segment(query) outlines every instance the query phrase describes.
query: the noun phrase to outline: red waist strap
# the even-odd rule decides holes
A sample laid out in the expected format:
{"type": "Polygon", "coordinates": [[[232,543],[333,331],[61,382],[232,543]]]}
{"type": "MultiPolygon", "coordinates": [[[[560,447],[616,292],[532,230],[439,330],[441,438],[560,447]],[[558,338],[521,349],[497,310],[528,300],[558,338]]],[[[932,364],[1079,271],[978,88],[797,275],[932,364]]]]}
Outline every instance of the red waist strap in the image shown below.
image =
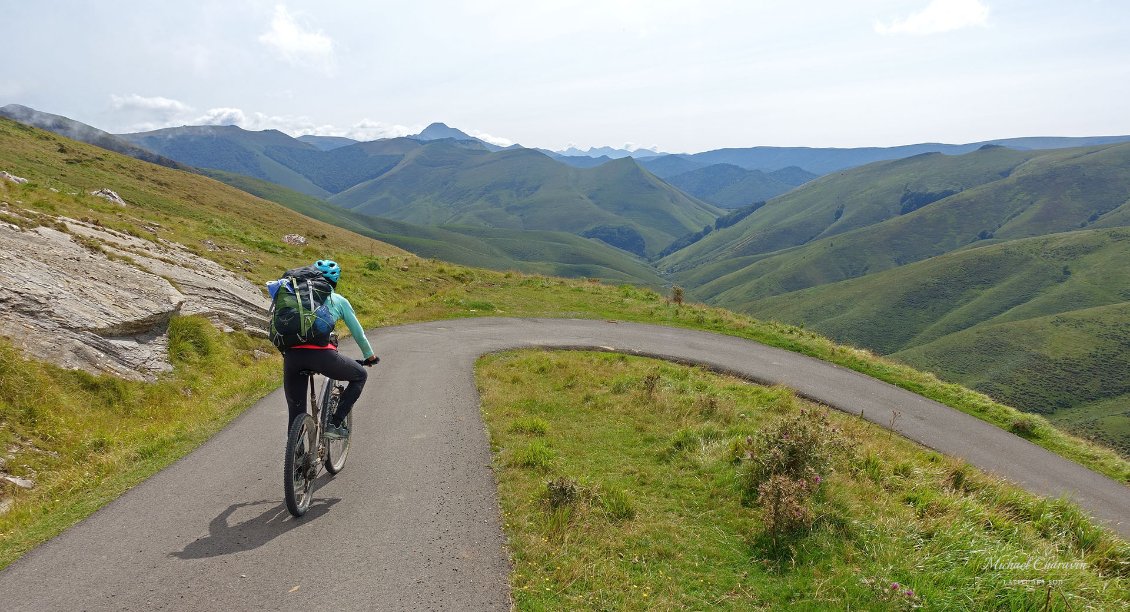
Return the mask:
{"type": "Polygon", "coordinates": [[[328,350],[337,350],[337,346],[332,344],[322,346],[318,345],[300,345],[289,347],[291,349],[305,349],[328,350]]]}

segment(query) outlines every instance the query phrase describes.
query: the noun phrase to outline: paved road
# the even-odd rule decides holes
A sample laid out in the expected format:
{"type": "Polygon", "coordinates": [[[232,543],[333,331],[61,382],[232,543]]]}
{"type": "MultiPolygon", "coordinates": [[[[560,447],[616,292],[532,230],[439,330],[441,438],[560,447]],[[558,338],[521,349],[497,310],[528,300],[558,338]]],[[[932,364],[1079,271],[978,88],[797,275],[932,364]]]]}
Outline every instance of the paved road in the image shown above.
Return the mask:
{"type": "Polygon", "coordinates": [[[355,411],[355,443],[345,471],[322,481],[307,517],[291,520],[281,500],[281,464],[286,414],[281,390],[266,397],[202,447],[0,573],[0,608],[6,610],[293,609],[392,610],[499,610],[508,608],[507,563],[487,440],[480,417],[472,367],[478,355],[513,347],[605,348],[700,364],[762,382],[788,385],[805,396],[888,425],[893,409],[901,413],[894,426],[903,435],[999,474],[1043,495],[1069,495],[1124,536],[1130,536],[1130,489],[964,414],[838,366],[732,337],[657,326],[577,320],[474,319],[409,325],[378,330],[370,336],[382,359],[355,411]]]}

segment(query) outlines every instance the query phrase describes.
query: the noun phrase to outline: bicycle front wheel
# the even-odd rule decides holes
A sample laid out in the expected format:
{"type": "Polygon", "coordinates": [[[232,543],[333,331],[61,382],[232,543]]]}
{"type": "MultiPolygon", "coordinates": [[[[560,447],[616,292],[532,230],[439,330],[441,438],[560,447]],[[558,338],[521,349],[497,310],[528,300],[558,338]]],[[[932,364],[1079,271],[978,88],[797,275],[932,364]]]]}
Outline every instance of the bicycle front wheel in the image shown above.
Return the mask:
{"type": "MultiPolygon", "coordinates": [[[[331,439],[326,441],[326,455],[324,464],[329,474],[337,474],[343,469],[349,453],[351,435],[341,439],[331,439]]],[[[323,392],[323,402],[325,419],[328,424],[331,415],[337,410],[340,397],[340,391],[335,391],[335,381],[328,381],[323,392]]],[[[348,431],[352,432],[352,412],[345,417],[344,424],[348,431]]]]}
{"type": "Polygon", "coordinates": [[[300,517],[308,510],[313,494],[314,481],[317,475],[317,446],[315,422],[311,416],[307,414],[295,419],[291,426],[287,441],[284,463],[284,498],[288,510],[294,517],[300,517]]]}

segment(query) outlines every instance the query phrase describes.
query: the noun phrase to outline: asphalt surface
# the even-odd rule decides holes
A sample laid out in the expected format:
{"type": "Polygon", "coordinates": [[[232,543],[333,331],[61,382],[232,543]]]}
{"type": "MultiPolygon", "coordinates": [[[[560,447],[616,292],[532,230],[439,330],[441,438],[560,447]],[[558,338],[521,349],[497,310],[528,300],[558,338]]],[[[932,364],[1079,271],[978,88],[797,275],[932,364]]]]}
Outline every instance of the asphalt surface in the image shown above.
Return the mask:
{"type": "Polygon", "coordinates": [[[295,610],[503,610],[509,608],[508,563],[486,433],[480,417],[472,364],[483,353],[518,347],[592,348],[647,355],[702,365],[760,382],[790,386],[803,396],[859,415],[884,427],[892,423],[900,434],[997,474],[1041,495],[1068,496],[1124,537],[1130,537],[1130,489],[979,420],[919,396],[831,364],[737,338],[660,326],[581,320],[492,319],[486,318],[416,324],[377,330],[369,336],[382,360],[355,409],[353,445],[346,469],[335,477],[322,476],[309,514],[295,521],[282,503],[282,464],[287,412],[281,390],[271,394],[194,452],[0,572],[0,610],[295,610]]]}

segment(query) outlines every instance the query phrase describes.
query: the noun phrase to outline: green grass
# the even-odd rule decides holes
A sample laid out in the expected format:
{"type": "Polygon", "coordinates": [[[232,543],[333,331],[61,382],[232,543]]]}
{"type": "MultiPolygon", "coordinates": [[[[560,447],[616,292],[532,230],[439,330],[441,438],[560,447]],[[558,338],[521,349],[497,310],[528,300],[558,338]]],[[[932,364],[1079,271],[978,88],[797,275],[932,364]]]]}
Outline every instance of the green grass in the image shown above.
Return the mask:
{"type": "Polygon", "coordinates": [[[175,318],[170,325],[170,353],[176,372],[156,383],[135,382],[64,369],[23,358],[6,339],[0,339],[0,439],[5,449],[17,448],[3,469],[16,475],[34,479],[38,485],[30,491],[6,489],[0,492],[16,494],[13,510],[0,516],[0,569],[43,540],[53,536],[199,445],[281,381],[278,362],[261,341],[239,333],[221,334],[205,318],[175,318]]]}
{"type": "MultiPolygon", "coordinates": [[[[0,119],[0,168],[31,180],[26,186],[0,181],[0,199],[24,217],[42,216],[38,223],[54,223],[52,214],[84,218],[138,237],[175,241],[258,284],[275,278],[284,270],[325,256],[338,260],[346,271],[340,286],[367,328],[417,321],[486,315],[596,318],[666,324],[729,334],[812,355],[908,388],[1008,429],[1019,413],[982,395],[859,350],[839,346],[811,332],[697,304],[677,307],[652,290],[472,268],[416,257],[388,245],[312,219],[212,180],[143,163],[0,119]],[[125,209],[86,193],[104,186],[114,189],[130,203],[125,209]],[[304,248],[281,243],[283,233],[304,233],[311,242],[304,248]],[[222,249],[214,252],[202,246],[207,238],[222,249]]],[[[0,567],[6,566],[27,549],[67,528],[139,481],[188,452],[279,382],[279,359],[269,343],[237,334],[220,335],[190,321],[172,324],[172,351],[177,361],[176,370],[153,385],[65,371],[24,357],[5,342],[0,353],[0,442],[20,446],[4,469],[25,475],[23,464],[35,470],[38,487],[30,492],[6,486],[1,493],[14,499],[14,509],[0,517],[0,567]]],[[[1040,427],[1032,441],[1123,482],[1130,482],[1130,463],[1110,451],[1048,427],[1040,427]]]]}
{"type": "Polygon", "coordinates": [[[597,241],[562,232],[456,226],[429,227],[360,214],[264,181],[241,175],[218,171],[207,171],[208,175],[244,191],[275,202],[302,214],[348,229],[365,236],[400,247],[418,255],[471,266],[575,278],[579,277],[596,278],[615,283],[630,283],[658,287],[665,284],[654,268],[625,252],[597,241]]]}
{"type": "Polygon", "coordinates": [[[518,610],[599,609],[904,609],[914,605],[940,610],[996,609],[1113,610],[1130,608],[1123,595],[1130,589],[1130,546],[1091,523],[1070,503],[1038,498],[848,415],[830,414],[832,423],[850,442],[851,452],[832,463],[814,503],[815,523],[775,546],[766,538],[757,500],[743,504],[741,459],[733,451],[761,429],[795,415],[801,407],[821,411],[782,389],[761,387],[701,370],[641,358],[595,353],[516,351],[483,357],[476,369],[499,482],[503,519],[513,561],[511,588],[518,610]],[[530,441],[517,423],[543,419],[547,432],[537,442],[554,456],[551,463],[526,463],[530,441]],[[1023,564],[1068,564],[1065,569],[1023,569],[1023,564]]]}
{"type": "Polygon", "coordinates": [[[393,171],[329,197],[330,202],[351,210],[420,225],[453,225],[557,231],[577,234],[602,226],[627,227],[639,235],[645,244],[645,255],[653,256],[678,237],[714,221],[721,211],[712,205],[692,199],[643,170],[631,159],[617,160],[592,169],[572,169],[533,150],[475,151],[440,140],[408,154],[393,171]]]}
{"type": "Polygon", "coordinates": [[[1053,413],[1049,418],[1056,426],[1072,431],[1085,438],[1099,440],[1109,446],[1118,450],[1125,456],[1130,455],[1130,416],[1130,393],[1125,395],[1076,406],[1053,413]]]}
{"type": "MultiPolygon", "coordinates": [[[[983,392],[1018,408],[1046,415],[1130,392],[1130,372],[1124,357],[1130,346],[1126,297],[1130,295],[1130,273],[1124,263],[1130,259],[1130,230],[1116,228],[1075,231],[965,250],[854,279],[755,301],[745,309],[753,314],[805,326],[840,342],[866,347],[983,392]]],[[[1130,444],[1125,429],[1094,430],[1074,429],[1087,435],[1100,434],[1124,451],[1130,444]]]]}

